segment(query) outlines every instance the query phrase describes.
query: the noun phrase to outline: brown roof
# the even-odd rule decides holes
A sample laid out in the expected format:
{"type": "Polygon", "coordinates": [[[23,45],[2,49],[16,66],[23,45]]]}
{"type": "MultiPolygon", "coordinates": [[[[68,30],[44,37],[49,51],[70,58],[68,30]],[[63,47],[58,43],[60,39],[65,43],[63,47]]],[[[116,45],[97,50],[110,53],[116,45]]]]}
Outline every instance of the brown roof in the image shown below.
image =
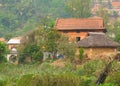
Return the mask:
{"type": "Polygon", "coordinates": [[[102,18],[98,17],[94,17],[92,18],[63,18],[57,19],[56,23],[54,27],[59,30],[71,30],[86,29],[105,29],[104,26],[104,22],[102,18]]]}
{"type": "Polygon", "coordinates": [[[0,42],[5,42],[7,41],[3,38],[0,38],[0,42]]]}
{"type": "Polygon", "coordinates": [[[120,44],[111,40],[106,37],[104,33],[90,33],[90,35],[84,39],[78,42],[78,47],[82,47],[86,48],[93,47],[120,47],[120,44]]]}
{"type": "Polygon", "coordinates": [[[113,2],[111,3],[113,7],[119,7],[120,6],[120,2],[113,2]]]}

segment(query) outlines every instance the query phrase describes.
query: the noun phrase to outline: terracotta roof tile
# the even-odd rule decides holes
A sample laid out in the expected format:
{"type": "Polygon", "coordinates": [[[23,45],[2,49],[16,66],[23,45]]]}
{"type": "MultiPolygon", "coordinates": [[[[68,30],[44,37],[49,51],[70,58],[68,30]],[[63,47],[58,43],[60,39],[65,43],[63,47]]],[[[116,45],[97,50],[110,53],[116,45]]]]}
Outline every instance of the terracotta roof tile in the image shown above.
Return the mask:
{"type": "Polygon", "coordinates": [[[120,7],[120,2],[113,2],[111,3],[113,7],[120,7]]]}
{"type": "Polygon", "coordinates": [[[104,27],[104,23],[103,19],[98,17],[93,17],[95,18],[65,18],[67,19],[63,18],[57,19],[55,26],[56,29],[61,30],[67,30],[82,29],[106,29],[104,27]]]}

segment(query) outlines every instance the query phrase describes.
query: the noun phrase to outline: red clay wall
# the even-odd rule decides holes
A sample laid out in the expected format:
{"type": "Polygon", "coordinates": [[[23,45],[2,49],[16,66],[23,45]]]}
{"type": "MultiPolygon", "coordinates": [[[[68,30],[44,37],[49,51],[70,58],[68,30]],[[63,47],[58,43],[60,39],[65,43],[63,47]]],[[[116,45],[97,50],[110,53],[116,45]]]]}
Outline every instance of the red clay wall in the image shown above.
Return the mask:
{"type": "MultiPolygon", "coordinates": [[[[80,37],[80,39],[84,39],[87,35],[88,37],[88,32],[91,32],[89,31],[80,31],[80,32],[76,30],[69,30],[67,31],[58,31],[65,34],[69,37],[70,42],[71,41],[76,41],[76,37],[80,37]]],[[[103,32],[103,30],[97,30],[94,32],[103,32]]]]}

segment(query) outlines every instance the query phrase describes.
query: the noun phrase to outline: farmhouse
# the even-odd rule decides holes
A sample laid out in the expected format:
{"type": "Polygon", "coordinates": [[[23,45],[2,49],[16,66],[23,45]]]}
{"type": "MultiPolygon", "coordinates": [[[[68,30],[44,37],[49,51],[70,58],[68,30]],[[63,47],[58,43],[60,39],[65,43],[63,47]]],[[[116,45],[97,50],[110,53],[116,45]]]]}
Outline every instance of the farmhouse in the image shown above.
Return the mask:
{"type": "Polygon", "coordinates": [[[95,33],[89,33],[89,36],[82,40],[78,42],[78,46],[79,48],[82,47],[84,48],[84,54],[88,55],[89,58],[93,58],[98,56],[99,58],[100,55],[104,55],[112,53],[110,54],[115,53],[117,52],[117,48],[120,47],[120,43],[119,45],[118,43],[111,40],[106,37],[104,33],[99,33],[95,32],[97,33],[93,32],[95,33]]]}
{"type": "Polygon", "coordinates": [[[117,9],[115,10],[119,9],[120,11],[120,2],[118,1],[116,2],[111,2],[113,9],[117,9]]]}
{"type": "Polygon", "coordinates": [[[10,52],[7,56],[7,60],[11,62],[13,62],[17,61],[17,57],[18,51],[17,53],[17,48],[20,44],[21,37],[16,37],[11,39],[7,42],[8,48],[10,51],[10,52]]]}
{"type": "Polygon", "coordinates": [[[63,18],[57,19],[54,27],[56,29],[60,32],[66,34],[68,36],[70,41],[79,41],[83,39],[88,36],[88,32],[101,32],[105,33],[106,31],[106,30],[104,26],[104,22],[102,18],[98,17],[93,17],[91,18],[63,18]]]}
{"type": "Polygon", "coordinates": [[[13,48],[15,48],[20,45],[20,43],[21,37],[14,37],[16,38],[11,38],[7,43],[9,51],[10,50],[13,48]]]}

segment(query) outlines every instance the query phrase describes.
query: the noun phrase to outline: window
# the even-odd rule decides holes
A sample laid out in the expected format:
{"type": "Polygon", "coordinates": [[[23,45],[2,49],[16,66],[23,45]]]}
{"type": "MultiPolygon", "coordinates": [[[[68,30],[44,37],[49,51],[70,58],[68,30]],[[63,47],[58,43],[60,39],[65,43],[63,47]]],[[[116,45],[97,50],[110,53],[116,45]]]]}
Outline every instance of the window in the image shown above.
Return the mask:
{"type": "Polygon", "coordinates": [[[79,29],[78,31],[77,29],[76,33],[80,33],[79,29]]]}
{"type": "Polygon", "coordinates": [[[76,42],[80,41],[80,37],[76,37],[76,42]]]}
{"type": "Polygon", "coordinates": [[[64,31],[64,33],[68,33],[68,31],[64,31]]]}

